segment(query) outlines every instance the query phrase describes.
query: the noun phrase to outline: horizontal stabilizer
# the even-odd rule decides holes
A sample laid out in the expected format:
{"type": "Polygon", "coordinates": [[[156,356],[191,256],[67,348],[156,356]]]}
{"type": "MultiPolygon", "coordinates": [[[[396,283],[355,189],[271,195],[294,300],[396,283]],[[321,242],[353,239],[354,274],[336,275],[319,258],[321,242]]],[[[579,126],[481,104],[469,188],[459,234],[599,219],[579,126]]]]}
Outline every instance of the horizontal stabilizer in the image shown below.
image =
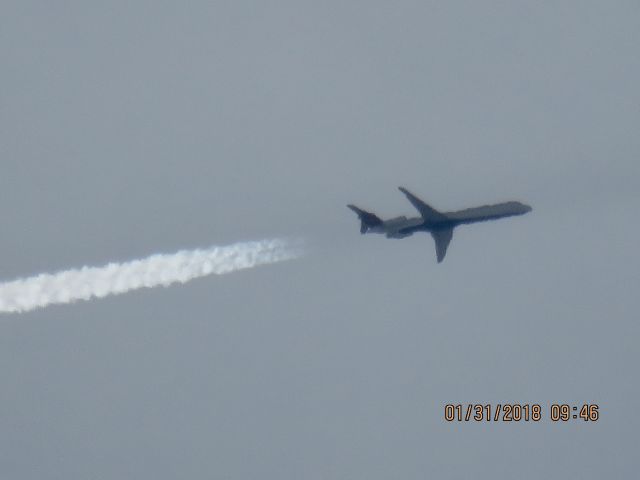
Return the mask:
{"type": "Polygon", "coordinates": [[[374,214],[361,209],[353,205],[350,204],[346,206],[356,213],[361,221],[360,233],[365,234],[369,228],[377,226],[382,224],[382,220],[374,214]]]}

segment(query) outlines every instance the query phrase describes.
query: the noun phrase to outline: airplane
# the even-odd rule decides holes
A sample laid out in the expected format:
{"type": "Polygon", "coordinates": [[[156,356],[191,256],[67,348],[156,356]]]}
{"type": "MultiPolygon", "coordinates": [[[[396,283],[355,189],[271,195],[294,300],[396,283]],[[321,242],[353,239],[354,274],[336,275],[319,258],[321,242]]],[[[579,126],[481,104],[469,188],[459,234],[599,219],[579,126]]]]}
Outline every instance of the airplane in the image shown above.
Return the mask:
{"type": "Polygon", "coordinates": [[[401,216],[382,221],[377,215],[350,204],[346,206],[357,214],[361,222],[360,233],[378,233],[385,234],[387,238],[403,238],[409,236],[418,231],[430,232],[435,242],[437,262],[441,263],[446,255],[447,249],[452,238],[454,228],[460,225],[498,219],[511,216],[526,214],[533,209],[528,205],[515,201],[470,208],[451,212],[441,212],[433,208],[404,188],[398,187],[399,189],[419,212],[422,216],[409,218],[401,216]]]}

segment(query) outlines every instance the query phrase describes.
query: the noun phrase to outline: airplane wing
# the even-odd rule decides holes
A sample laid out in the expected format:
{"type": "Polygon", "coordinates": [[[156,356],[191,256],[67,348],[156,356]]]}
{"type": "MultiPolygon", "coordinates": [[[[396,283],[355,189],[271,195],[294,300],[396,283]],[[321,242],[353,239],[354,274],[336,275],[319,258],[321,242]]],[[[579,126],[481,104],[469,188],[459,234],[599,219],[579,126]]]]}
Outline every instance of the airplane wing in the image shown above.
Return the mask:
{"type": "Polygon", "coordinates": [[[437,222],[442,221],[447,219],[446,215],[439,212],[421,200],[406,189],[402,187],[398,187],[400,191],[404,194],[412,204],[421,214],[425,221],[430,222],[437,222]]]}
{"type": "Polygon", "coordinates": [[[431,234],[435,242],[437,258],[438,263],[442,262],[446,254],[448,246],[452,238],[453,230],[452,228],[448,229],[432,231],[431,234]]]}

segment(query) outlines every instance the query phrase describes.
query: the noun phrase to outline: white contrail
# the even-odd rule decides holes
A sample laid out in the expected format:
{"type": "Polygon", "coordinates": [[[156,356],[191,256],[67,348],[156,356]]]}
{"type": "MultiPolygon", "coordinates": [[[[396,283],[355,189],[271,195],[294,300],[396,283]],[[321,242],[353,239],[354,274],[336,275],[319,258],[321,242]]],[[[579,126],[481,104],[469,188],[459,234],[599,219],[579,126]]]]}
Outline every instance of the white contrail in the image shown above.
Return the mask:
{"type": "Polygon", "coordinates": [[[126,292],[143,287],[167,286],[175,282],[184,283],[195,278],[213,274],[223,274],[238,270],[295,258],[301,255],[300,242],[292,242],[280,239],[238,243],[229,246],[180,251],[174,254],[156,254],[146,258],[123,263],[111,263],[102,267],[86,267],[68,270],[52,274],[43,274],[23,279],[0,283],[0,312],[23,312],[53,304],[62,304],[126,292]]]}

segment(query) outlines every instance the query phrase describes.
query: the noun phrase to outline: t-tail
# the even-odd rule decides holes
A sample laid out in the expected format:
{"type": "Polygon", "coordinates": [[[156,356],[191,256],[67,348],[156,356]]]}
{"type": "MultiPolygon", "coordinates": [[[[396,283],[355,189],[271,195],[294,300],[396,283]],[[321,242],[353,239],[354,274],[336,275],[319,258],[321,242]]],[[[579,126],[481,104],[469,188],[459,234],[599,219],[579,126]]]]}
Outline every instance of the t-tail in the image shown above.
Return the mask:
{"type": "Polygon", "coordinates": [[[364,234],[371,228],[382,224],[382,220],[374,214],[361,209],[353,205],[350,204],[346,206],[357,214],[361,222],[360,233],[364,234]]]}

